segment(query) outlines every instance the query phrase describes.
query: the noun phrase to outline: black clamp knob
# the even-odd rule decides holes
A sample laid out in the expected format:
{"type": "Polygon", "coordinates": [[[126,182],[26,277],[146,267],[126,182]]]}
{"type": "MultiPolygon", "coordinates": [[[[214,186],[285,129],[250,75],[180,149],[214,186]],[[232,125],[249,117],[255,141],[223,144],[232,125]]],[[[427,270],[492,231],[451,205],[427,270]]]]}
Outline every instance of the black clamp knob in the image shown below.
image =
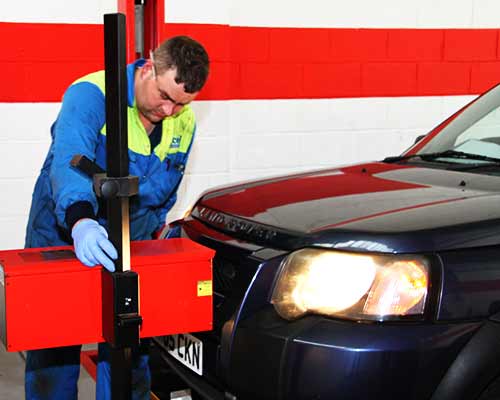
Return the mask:
{"type": "Polygon", "coordinates": [[[103,173],[101,174],[95,174],[93,178],[94,186],[94,190],[97,196],[107,199],[119,197],[130,197],[138,193],[139,180],[137,176],[115,177],[110,177],[103,173]]]}

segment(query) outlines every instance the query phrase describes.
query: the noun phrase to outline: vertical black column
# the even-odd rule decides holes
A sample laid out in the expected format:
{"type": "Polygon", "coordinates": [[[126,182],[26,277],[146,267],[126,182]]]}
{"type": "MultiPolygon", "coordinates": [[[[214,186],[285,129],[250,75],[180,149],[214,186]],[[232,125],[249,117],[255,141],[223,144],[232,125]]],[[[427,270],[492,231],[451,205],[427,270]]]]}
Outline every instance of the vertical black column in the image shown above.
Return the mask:
{"type": "Polygon", "coordinates": [[[137,177],[129,176],[127,109],[126,40],[126,31],[125,16],[121,14],[108,14],[104,16],[106,112],[106,157],[107,171],[106,176],[97,178],[97,192],[107,200],[108,237],[118,250],[118,258],[115,263],[116,271],[111,273],[103,269],[102,275],[103,335],[110,347],[111,367],[111,400],[132,400],[132,350],[139,345],[139,327],[142,321],[139,312],[139,289],[137,273],[130,270],[129,198],[137,192],[137,177]]]}
{"type": "MultiPolygon", "coordinates": [[[[106,14],[104,18],[105,39],[106,97],[106,138],[107,176],[115,178],[127,177],[129,173],[128,142],[127,107],[126,45],[126,31],[125,16],[121,14],[106,14]]],[[[117,272],[130,270],[130,244],[129,221],[129,197],[115,197],[108,200],[108,231],[110,240],[118,250],[119,257],[115,264],[117,272]]]]}
{"type": "Polygon", "coordinates": [[[118,258],[115,262],[116,271],[112,273],[102,268],[102,335],[110,347],[111,379],[111,400],[132,400],[132,352],[139,344],[139,331],[142,319],[139,313],[139,284],[137,272],[131,270],[130,259],[129,208],[129,198],[138,193],[138,177],[129,175],[128,141],[127,94],[128,85],[126,71],[126,29],[125,16],[121,14],[106,14],[104,18],[104,26],[106,113],[106,172],[102,172],[99,167],[82,155],[75,155],[71,162],[72,166],[93,177],[95,194],[107,201],[108,237],[118,251],[118,258]]]}

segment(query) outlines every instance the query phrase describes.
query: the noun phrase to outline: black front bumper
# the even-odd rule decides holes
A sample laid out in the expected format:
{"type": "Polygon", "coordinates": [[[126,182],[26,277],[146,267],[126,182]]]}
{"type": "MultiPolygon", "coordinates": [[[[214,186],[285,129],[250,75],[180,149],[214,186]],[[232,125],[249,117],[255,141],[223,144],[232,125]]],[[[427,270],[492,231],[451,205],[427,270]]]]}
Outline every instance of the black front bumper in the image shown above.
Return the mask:
{"type": "Polygon", "coordinates": [[[256,313],[238,324],[232,335],[231,352],[227,355],[228,363],[227,368],[222,368],[219,361],[216,382],[212,377],[217,373],[212,370],[207,370],[207,377],[196,375],[168,355],[165,345],[158,343],[163,359],[202,399],[211,400],[237,399],[302,400],[339,398],[350,399],[382,398],[387,399],[429,399],[448,369],[467,342],[480,326],[480,323],[411,325],[393,324],[362,324],[313,316],[292,323],[281,320],[271,307],[256,313]]]}

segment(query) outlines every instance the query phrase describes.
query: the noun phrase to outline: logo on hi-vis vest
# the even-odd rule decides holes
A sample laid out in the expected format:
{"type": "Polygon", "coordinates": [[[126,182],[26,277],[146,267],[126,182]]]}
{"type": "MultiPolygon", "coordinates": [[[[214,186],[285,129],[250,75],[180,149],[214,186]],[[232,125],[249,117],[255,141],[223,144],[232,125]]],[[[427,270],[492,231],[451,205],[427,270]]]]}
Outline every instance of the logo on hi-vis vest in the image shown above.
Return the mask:
{"type": "Polygon", "coordinates": [[[180,136],[177,136],[172,139],[172,144],[171,142],[170,148],[179,148],[180,144],[181,138],[180,136]]]}

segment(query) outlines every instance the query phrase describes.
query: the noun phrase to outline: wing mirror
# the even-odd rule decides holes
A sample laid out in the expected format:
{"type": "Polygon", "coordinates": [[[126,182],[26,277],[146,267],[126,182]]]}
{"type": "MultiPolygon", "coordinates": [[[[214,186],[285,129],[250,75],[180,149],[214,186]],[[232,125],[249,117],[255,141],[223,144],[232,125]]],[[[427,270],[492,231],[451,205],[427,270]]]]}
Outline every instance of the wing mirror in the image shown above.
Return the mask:
{"type": "Polygon", "coordinates": [[[415,144],[422,140],[426,135],[426,134],[422,135],[417,136],[414,142],[414,144],[415,144]]]}

